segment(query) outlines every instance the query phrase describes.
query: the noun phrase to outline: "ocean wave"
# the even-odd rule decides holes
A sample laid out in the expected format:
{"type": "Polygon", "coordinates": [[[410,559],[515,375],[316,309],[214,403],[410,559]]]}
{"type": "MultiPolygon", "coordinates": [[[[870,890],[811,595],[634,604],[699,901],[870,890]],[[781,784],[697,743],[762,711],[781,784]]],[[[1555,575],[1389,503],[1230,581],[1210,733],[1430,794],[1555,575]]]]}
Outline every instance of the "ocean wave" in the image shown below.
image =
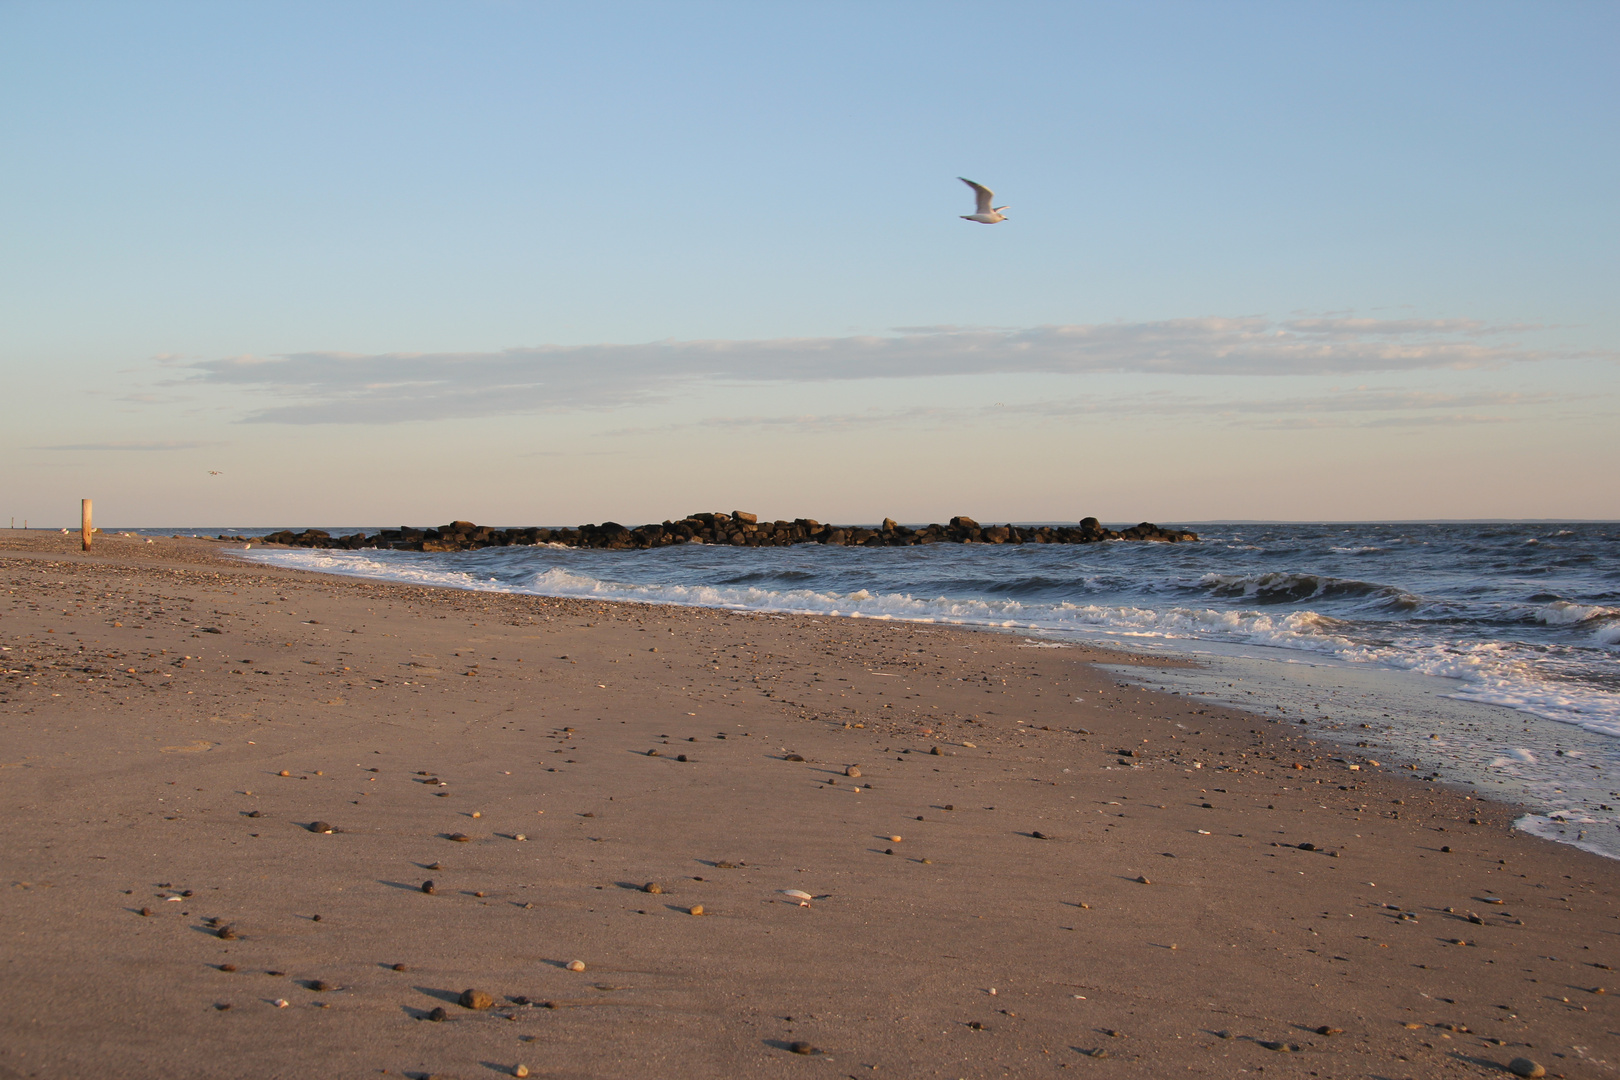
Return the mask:
{"type": "Polygon", "coordinates": [[[1255,574],[1232,574],[1208,573],[1198,579],[1199,585],[1212,596],[1245,600],[1260,604],[1298,603],[1310,600],[1371,600],[1392,610],[1411,611],[1423,606],[1424,600],[1396,586],[1324,575],[1280,571],[1255,574]]]}
{"type": "Polygon", "coordinates": [[[1532,618],[1545,625],[1571,625],[1596,620],[1611,620],[1620,618],[1620,609],[1589,605],[1583,605],[1560,600],[1532,611],[1532,618]]]}

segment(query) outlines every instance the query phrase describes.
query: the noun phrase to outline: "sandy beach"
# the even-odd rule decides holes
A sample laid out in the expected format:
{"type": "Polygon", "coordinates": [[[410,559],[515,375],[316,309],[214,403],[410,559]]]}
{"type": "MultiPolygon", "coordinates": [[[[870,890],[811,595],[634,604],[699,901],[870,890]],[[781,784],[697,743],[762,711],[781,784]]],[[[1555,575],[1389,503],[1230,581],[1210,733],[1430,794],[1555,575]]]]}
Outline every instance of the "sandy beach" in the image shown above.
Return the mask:
{"type": "Polygon", "coordinates": [[[19,531],[0,536],[0,771],[7,913],[0,983],[0,1077],[296,1077],[585,1077],[1500,1076],[1515,1058],[1534,1059],[1551,1077],[1612,1077],[1620,1049],[1616,863],[1512,831],[1519,809],[1407,777],[1301,725],[1140,690],[1092,665],[1146,660],[935,624],[756,614],[451,591],[337,578],[245,563],[217,542],[103,537],[84,555],[73,537],[19,531]]]}

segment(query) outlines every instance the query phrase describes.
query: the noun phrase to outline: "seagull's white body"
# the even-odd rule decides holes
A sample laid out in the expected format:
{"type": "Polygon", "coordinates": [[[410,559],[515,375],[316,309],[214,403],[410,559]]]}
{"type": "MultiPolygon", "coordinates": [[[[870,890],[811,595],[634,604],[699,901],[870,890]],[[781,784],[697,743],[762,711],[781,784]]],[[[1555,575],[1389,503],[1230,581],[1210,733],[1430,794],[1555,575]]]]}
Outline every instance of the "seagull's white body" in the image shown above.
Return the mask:
{"type": "Polygon", "coordinates": [[[969,215],[961,215],[962,219],[985,224],[995,224],[1007,220],[1001,212],[1009,206],[992,207],[994,195],[992,191],[984,186],[965,178],[958,178],[974,190],[976,201],[976,213],[969,215]]]}

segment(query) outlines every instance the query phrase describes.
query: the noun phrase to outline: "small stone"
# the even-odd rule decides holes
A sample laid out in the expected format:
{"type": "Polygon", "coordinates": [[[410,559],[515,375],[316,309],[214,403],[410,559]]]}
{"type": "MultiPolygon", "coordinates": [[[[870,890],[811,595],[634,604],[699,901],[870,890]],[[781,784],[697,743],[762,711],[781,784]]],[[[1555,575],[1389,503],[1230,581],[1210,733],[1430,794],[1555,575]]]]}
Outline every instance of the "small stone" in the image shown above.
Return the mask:
{"type": "Polygon", "coordinates": [[[1543,1066],[1528,1058],[1519,1057],[1512,1060],[1508,1065],[1508,1069],[1514,1076],[1534,1079],[1546,1076],[1546,1072],[1543,1066]]]}
{"type": "Polygon", "coordinates": [[[1153,883],[1144,874],[1134,879],[1138,883],[1146,885],[1153,883]]]}
{"type": "Polygon", "coordinates": [[[677,755],[677,762],[688,762],[688,756],[684,754],[677,755]]]}
{"type": "Polygon", "coordinates": [[[846,777],[855,778],[861,777],[863,775],[861,771],[857,766],[852,765],[845,768],[844,774],[846,777]]]}
{"type": "Polygon", "coordinates": [[[661,756],[659,751],[655,748],[650,749],[646,752],[646,756],[654,757],[661,756]]]}
{"type": "Polygon", "coordinates": [[[430,895],[435,894],[436,890],[434,881],[430,880],[425,880],[420,887],[422,893],[430,895]]]}
{"type": "Polygon", "coordinates": [[[448,1013],[442,1006],[433,1008],[428,1014],[426,1019],[432,1022],[441,1022],[447,1019],[448,1013]]]}
{"type": "Polygon", "coordinates": [[[802,1055],[816,1055],[822,1052],[810,1043],[802,1041],[791,1042],[788,1048],[792,1053],[802,1055]]]}
{"type": "Polygon", "coordinates": [[[1313,843],[1305,842],[1307,843],[1301,843],[1297,845],[1299,850],[1310,852],[1318,850],[1313,843]]]}
{"type": "Polygon", "coordinates": [[[521,833],[513,835],[513,839],[516,841],[526,841],[527,839],[526,835],[521,833]]]}
{"type": "Polygon", "coordinates": [[[903,842],[902,841],[904,838],[898,835],[894,835],[887,838],[890,842],[895,843],[903,842]]]}
{"type": "Polygon", "coordinates": [[[485,991],[469,988],[463,991],[459,998],[459,1002],[462,1007],[473,1010],[483,1010],[491,1008],[494,1004],[494,998],[485,991]]]}
{"type": "Polygon", "coordinates": [[[1452,849],[1449,845],[1446,845],[1441,848],[1442,853],[1451,853],[1452,849]]]}
{"type": "Polygon", "coordinates": [[[261,811],[256,810],[252,810],[245,815],[250,818],[258,818],[262,817],[261,811]]]}
{"type": "Polygon", "coordinates": [[[1227,1030],[1221,1030],[1214,1033],[1217,1037],[1223,1040],[1230,1040],[1234,1038],[1233,1034],[1227,1030]]]}
{"type": "Polygon", "coordinates": [[[282,777],[288,777],[291,775],[289,770],[283,770],[279,771],[278,775],[282,777]]]}
{"type": "Polygon", "coordinates": [[[933,745],[930,749],[929,753],[934,756],[938,756],[942,755],[942,752],[938,745],[933,745]]]}
{"type": "Polygon", "coordinates": [[[1280,1041],[1259,1041],[1259,1045],[1264,1048],[1276,1052],[1284,1053],[1297,1052],[1300,1048],[1298,1045],[1280,1041]]]}
{"type": "Polygon", "coordinates": [[[217,1003],[213,1006],[217,1009],[215,1010],[224,1011],[231,1009],[232,1007],[231,1003],[217,1003]]]}
{"type": "Polygon", "coordinates": [[[232,973],[238,970],[236,966],[232,964],[227,963],[219,965],[218,970],[228,973],[232,973]]]}
{"type": "Polygon", "coordinates": [[[1342,1029],[1335,1028],[1327,1025],[1322,1025],[1315,1029],[1316,1033],[1323,1036],[1333,1036],[1343,1033],[1342,1029]]]}
{"type": "Polygon", "coordinates": [[[512,1072],[513,1077],[523,1078],[529,1076],[529,1070],[527,1066],[521,1063],[514,1066],[512,1072]]]}
{"type": "Polygon", "coordinates": [[[582,972],[586,970],[586,966],[584,962],[579,960],[572,960],[566,966],[567,970],[575,972],[582,972]]]}
{"type": "Polygon", "coordinates": [[[321,980],[313,980],[308,985],[308,989],[314,992],[325,992],[333,989],[329,984],[321,980]]]}
{"type": "Polygon", "coordinates": [[[796,754],[787,754],[784,758],[785,761],[794,762],[803,762],[806,760],[802,755],[796,754]]]}
{"type": "Polygon", "coordinates": [[[308,831],[314,833],[329,834],[335,831],[332,825],[323,821],[318,820],[311,823],[308,827],[308,831]]]}
{"type": "Polygon", "coordinates": [[[409,970],[406,964],[402,963],[396,963],[391,966],[391,970],[398,972],[404,972],[409,970]]]}
{"type": "Polygon", "coordinates": [[[688,914],[695,916],[701,916],[706,914],[702,905],[695,905],[688,909],[688,914]]]}
{"type": "Polygon", "coordinates": [[[1031,833],[1032,838],[1043,840],[1051,838],[1046,834],[1038,830],[1031,833]]]}
{"type": "Polygon", "coordinates": [[[219,928],[215,933],[217,937],[223,940],[235,940],[238,936],[231,925],[226,925],[219,928]]]}
{"type": "Polygon", "coordinates": [[[152,915],[152,910],[148,907],[143,907],[139,910],[138,914],[144,917],[148,917],[152,915]]]}
{"type": "Polygon", "coordinates": [[[1098,1047],[1087,1052],[1089,1057],[1101,1059],[1111,1057],[1110,1053],[1106,1048],[1098,1047]]]}
{"type": "Polygon", "coordinates": [[[656,882],[648,882],[643,885],[642,890],[645,893],[657,895],[662,894],[664,890],[660,883],[656,882]]]}
{"type": "Polygon", "coordinates": [[[289,1007],[290,1003],[287,999],[278,999],[280,998],[274,1000],[273,1005],[277,1008],[285,1008],[289,1007]]]}
{"type": "Polygon", "coordinates": [[[475,819],[478,819],[482,817],[481,812],[473,811],[470,816],[475,819]]]}
{"type": "Polygon", "coordinates": [[[472,838],[464,833],[454,833],[448,834],[447,839],[453,842],[470,842],[472,838]]]}
{"type": "Polygon", "coordinates": [[[318,922],[322,921],[322,916],[319,914],[314,914],[310,917],[312,922],[318,922]]]}

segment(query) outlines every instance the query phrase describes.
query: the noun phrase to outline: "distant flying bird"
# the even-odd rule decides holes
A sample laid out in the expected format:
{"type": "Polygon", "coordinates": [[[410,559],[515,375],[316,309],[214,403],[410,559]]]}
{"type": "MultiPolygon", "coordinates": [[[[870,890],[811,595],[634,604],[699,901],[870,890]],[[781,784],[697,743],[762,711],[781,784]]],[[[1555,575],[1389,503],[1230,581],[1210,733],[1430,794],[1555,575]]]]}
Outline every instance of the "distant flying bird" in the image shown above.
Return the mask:
{"type": "Polygon", "coordinates": [[[984,186],[965,178],[958,178],[974,190],[976,199],[976,212],[971,215],[961,215],[962,219],[985,224],[995,224],[1008,219],[1000,212],[1010,207],[1004,206],[992,208],[993,192],[984,186]]]}

